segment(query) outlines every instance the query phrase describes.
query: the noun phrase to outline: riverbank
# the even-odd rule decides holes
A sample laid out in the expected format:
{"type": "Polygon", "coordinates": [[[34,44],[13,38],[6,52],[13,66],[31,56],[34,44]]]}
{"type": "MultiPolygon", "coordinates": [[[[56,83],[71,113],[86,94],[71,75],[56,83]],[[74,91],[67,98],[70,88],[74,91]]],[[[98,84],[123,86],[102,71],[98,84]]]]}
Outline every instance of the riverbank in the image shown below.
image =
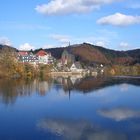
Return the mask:
{"type": "Polygon", "coordinates": [[[50,74],[49,75],[53,77],[60,76],[66,77],[73,76],[82,76],[80,77],[88,75],[94,76],[97,76],[99,74],[96,72],[91,72],[90,74],[86,72],[81,72],[83,73],[79,72],[50,72],[50,74]]]}
{"type": "Polygon", "coordinates": [[[122,78],[125,79],[123,78],[128,79],[140,79],[140,75],[138,76],[113,76],[113,78],[122,78]]]}

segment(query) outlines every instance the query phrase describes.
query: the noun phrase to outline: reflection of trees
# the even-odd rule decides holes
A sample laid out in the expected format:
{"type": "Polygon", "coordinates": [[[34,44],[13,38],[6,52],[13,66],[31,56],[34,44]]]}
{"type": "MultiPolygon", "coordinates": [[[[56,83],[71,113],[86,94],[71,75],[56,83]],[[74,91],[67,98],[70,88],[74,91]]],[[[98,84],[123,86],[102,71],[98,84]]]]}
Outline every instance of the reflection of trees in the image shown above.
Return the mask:
{"type": "Polygon", "coordinates": [[[75,85],[75,89],[85,92],[87,92],[93,90],[98,89],[103,86],[104,82],[105,84],[105,79],[103,78],[89,77],[82,79],[79,83],[75,85]]]}
{"type": "Polygon", "coordinates": [[[101,89],[106,87],[116,85],[125,83],[128,84],[136,85],[140,85],[140,78],[135,78],[137,79],[133,78],[115,78],[111,77],[113,78],[109,77],[111,78],[106,77],[102,77],[96,78],[92,77],[88,77],[82,80],[77,84],[75,85],[75,89],[77,89],[84,92],[89,92],[89,91],[101,89]]]}
{"type": "Polygon", "coordinates": [[[120,133],[116,133],[111,130],[106,130],[95,124],[93,125],[89,122],[83,120],[83,121],[60,119],[46,119],[41,121],[36,125],[43,130],[48,132],[48,131],[54,134],[57,134],[63,137],[65,138],[63,139],[74,140],[128,140],[127,135],[125,134],[120,133]]]}
{"type": "MultiPolygon", "coordinates": [[[[87,93],[90,91],[97,90],[106,87],[118,84],[122,84],[125,83],[134,85],[139,86],[140,84],[140,78],[127,78],[129,77],[121,78],[116,78],[98,77],[99,78],[93,77],[88,77],[84,78],[73,76],[75,77],[69,77],[65,78],[61,77],[58,77],[53,80],[55,85],[55,88],[62,88],[63,86],[63,91],[64,89],[65,93],[70,95],[72,90],[77,90],[85,92],[83,93],[87,93]],[[58,83],[59,83],[59,85],[55,84],[58,83]]],[[[2,99],[3,102],[7,103],[11,103],[15,101],[18,96],[29,96],[35,93],[36,93],[42,96],[46,95],[47,91],[49,91],[50,88],[52,84],[52,79],[42,80],[43,81],[38,80],[34,79],[36,80],[0,80],[0,95],[2,99]]]]}
{"type": "Polygon", "coordinates": [[[52,81],[48,79],[49,80],[45,80],[41,81],[36,80],[36,84],[35,85],[37,89],[38,94],[41,96],[45,96],[50,89],[52,84],[52,81]]]}
{"type": "MultiPolygon", "coordinates": [[[[125,83],[134,85],[139,86],[140,84],[140,78],[134,78],[124,77],[120,78],[120,77],[117,78],[113,77],[115,78],[111,77],[113,78],[105,77],[93,77],[79,78],[75,79],[75,81],[74,83],[71,79],[71,77],[66,78],[60,77],[59,78],[58,82],[62,84],[63,89],[66,91],[77,90],[83,91],[84,93],[88,93],[90,91],[101,89],[106,87],[111,86],[118,84],[122,84],[125,83]]],[[[57,82],[57,79],[56,80],[57,82]]]]}
{"type": "Polygon", "coordinates": [[[43,95],[47,94],[47,92],[50,88],[51,84],[51,81],[47,82],[49,81],[41,81],[34,79],[36,80],[0,80],[0,96],[2,101],[7,104],[10,103],[11,103],[15,102],[16,98],[20,96],[20,97],[23,96],[31,96],[31,95],[36,93],[42,96],[43,95]]]}
{"type": "Polygon", "coordinates": [[[17,94],[17,92],[15,88],[14,88],[16,84],[16,83],[12,81],[12,82],[8,80],[9,81],[1,80],[0,81],[0,96],[2,97],[3,103],[4,101],[7,105],[7,103],[11,103],[15,101],[17,94]]]}

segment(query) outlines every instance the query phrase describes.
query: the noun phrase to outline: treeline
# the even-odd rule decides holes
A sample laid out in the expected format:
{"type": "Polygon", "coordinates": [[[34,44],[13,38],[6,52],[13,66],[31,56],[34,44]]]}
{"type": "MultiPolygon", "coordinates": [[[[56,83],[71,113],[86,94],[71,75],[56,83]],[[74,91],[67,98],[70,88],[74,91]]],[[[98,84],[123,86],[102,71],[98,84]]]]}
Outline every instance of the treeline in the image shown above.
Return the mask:
{"type": "Polygon", "coordinates": [[[140,63],[140,49],[125,51],[120,51],[108,49],[103,47],[90,44],[86,43],[82,43],[84,44],[70,45],[69,47],[61,48],[53,48],[47,49],[45,50],[51,52],[52,56],[53,56],[58,59],[60,59],[63,51],[66,50],[71,53],[80,61],[86,65],[88,64],[89,65],[95,63],[101,63],[105,65],[109,65],[107,64],[114,65],[133,65],[139,63],[140,63]]]}
{"type": "Polygon", "coordinates": [[[0,52],[0,78],[31,78],[35,77],[40,76],[42,77],[47,75],[48,74],[50,70],[50,66],[44,65],[33,65],[28,63],[24,63],[24,64],[20,62],[18,62],[16,58],[17,58],[17,52],[10,48],[6,47],[4,47],[0,52]]]}
{"type": "Polygon", "coordinates": [[[119,65],[115,65],[109,66],[104,69],[104,74],[107,75],[119,76],[117,75],[122,76],[140,76],[140,65],[138,64],[136,65],[127,66],[119,65]]]}
{"type": "MultiPolygon", "coordinates": [[[[47,77],[52,67],[51,65],[34,65],[27,63],[22,63],[18,62],[17,57],[17,50],[13,49],[9,47],[2,47],[4,48],[0,48],[0,78],[28,78],[39,77],[44,78],[42,77],[47,77]]],[[[110,64],[104,65],[104,74],[107,75],[132,75],[137,76],[135,75],[140,75],[140,64],[138,63],[131,65],[128,63],[123,64],[119,63],[120,64],[110,64]]],[[[93,59],[94,60],[92,57],[93,54],[91,52],[95,51],[89,47],[88,48],[84,46],[85,47],[81,47],[83,51],[80,51],[77,46],[75,52],[79,57],[80,61],[84,66],[85,65],[85,61],[82,56],[84,56],[89,60],[93,59]],[[80,60],[84,60],[82,61],[81,62],[80,60]],[[86,57],[85,54],[87,55],[86,57]],[[84,55],[83,54],[84,53],[85,53],[84,55]],[[88,55],[89,54],[91,55],[88,55]]],[[[97,52],[95,53],[99,56],[100,60],[104,58],[104,62],[105,60],[105,58],[99,53],[97,52]]],[[[86,61],[86,65],[90,65],[91,64],[87,62],[89,61],[86,61]]],[[[126,62],[130,61],[128,60],[124,57],[126,62]]],[[[119,59],[118,62],[125,60],[119,59]]],[[[96,57],[96,60],[99,57],[94,56],[95,59],[96,57]]],[[[70,47],[67,48],[71,49],[70,47]]],[[[74,47],[73,49],[75,49],[74,47]]]]}

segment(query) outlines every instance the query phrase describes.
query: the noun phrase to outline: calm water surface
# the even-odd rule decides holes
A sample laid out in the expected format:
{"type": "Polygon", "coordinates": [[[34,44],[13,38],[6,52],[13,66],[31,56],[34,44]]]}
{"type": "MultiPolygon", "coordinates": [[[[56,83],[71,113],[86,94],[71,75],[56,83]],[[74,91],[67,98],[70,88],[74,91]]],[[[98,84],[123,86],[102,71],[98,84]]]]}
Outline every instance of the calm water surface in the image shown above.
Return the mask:
{"type": "Polygon", "coordinates": [[[140,140],[140,78],[103,78],[87,77],[89,78],[72,77],[66,78],[58,77],[53,79],[40,81],[38,80],[26,81],[16,80],[12,81],[8,81],[0,80],[0,140],[70,140],[140,140]]]}

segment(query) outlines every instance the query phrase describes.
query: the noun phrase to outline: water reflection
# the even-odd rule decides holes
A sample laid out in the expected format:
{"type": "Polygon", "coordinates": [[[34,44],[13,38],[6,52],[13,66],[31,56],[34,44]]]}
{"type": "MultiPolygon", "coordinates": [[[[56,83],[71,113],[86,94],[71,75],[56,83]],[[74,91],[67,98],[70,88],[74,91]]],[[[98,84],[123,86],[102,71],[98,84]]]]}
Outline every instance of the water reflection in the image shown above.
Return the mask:
{"type": "Polygon", "coordinates": [[[65,92],[65,94],[68,94],[70,99],[70,97],[72,92],[70,91],[76,90],[81,92],[79,93],[88,93],[92,91],[94,91],[105,88],[105,87],[112,86],[118,84],[122,84],[121,90],[123,91],[127,91],[128,89],[128,84],[132,84],[138,86],[140,85],[140,78],[118,78],[98,77],[86,77],[84,78],[80,76],[74,76],[70,77],[56,77],[52,79],[49,79],[41,81],[37,79],[31,80],[0,80],[0,98],[3,102],[7,104],[9,103],[13,103],[15,102],[17,97],[20,96],[31,96],[31,95],[36,93],[42,96],[44,96],[48,93],[52,86],[54,86],[54,88],[59,89],[63,88],[63,89],[65,92]]]}
{"type": "Polygon", "coordinates": [[[102,116],[107,118],[112,119],[116,121],[121,121],[129,119],[138,118],[140,118],[140,110],[134,110],[134,109],[119,107],[121,108],[117,107],[119,108],[105,109],[99,110],[98,113],[102,116]]]}
{"type": "Polygon", "coordinates": [[[72,76],[74,77],[57,77],[53,79],[57,82],[55,83],[57,83],[61,84],[65,92],[69,91],[70,92],[72,90],[78,90],[83,92],[84,93],[89,93],[91,91],[100,89],[110,86],[116,85],[123,84],[122,90],[127,90],[128,83],[129,84],[139,86],[140,84],[140,77],[135,78],[125,77],[119,78],[121,77],[89,77],[81,78],[83,77],[78,77],[72,76]]]}
{"type": "Polygon", "coordinates": [[[20,97],[25,96],[30,96],[36,93],[40,95],[41,96],[45,96],[50,89],[52,84],[53,83],[49,80],[50,81],[40,81],[36,79],[32,80],[0,80],[0,99],[6,104],[13,103],[15,102],[17,97],[20,96],[20,97]]]}
{"type": "Polygon", "coordinates": [[[140,88],[140,78],[133,78],[123,77],[119,78],[115,77],[111,78],[103,77],[84,77],[75,76],[73,77],[56,77],[53,79],[42,80],[36,79],[28,81],[24,80],[0,80],[0,139],[5,140],[24,140],[28,139],[33,140],[91,140],[140,140],[140,101],[139,103],[140,96],[139,92],[140,88]],[[70,101],[67,96],[72,97],[70,101]],[[8,107],[2,104],[8,104],[8,107]]]}
{"type": "MultiPolygon", "coordinates": [[[[120,93],[110,93],[105,95],[111,102],[104,104],[104,102],[100,102],[92,103],[88,100],[87,104],[90,104],[90,107],[95,109],[88,109],[88,105],[83,105],[86,106],[84,117],[84,120],[78,119],[74,119],[67,117],[66,119],[64,114],[60,117],[51,117],[53,118],[46,117],[46,119],[40,120],[36,126],[43,131],[52,133],[54,135],[58,135],[62,137],[66,140],[66,139],[71,140],[140,140],[140,133],[139,135],[140,128],[140,112],[139,108],[140,108],[139,104],[135,98],[132,98],[132,93],[128,94],[129,92],[129,85],[133,85],[138,86],[140,85],[140,78],[116,78],[118,77],[113,78],[99,77],[100,78],[95,77],[77,78],[73,83],[70,77],[64,78],[58,76],[55,80],[55,83],[60,84],[66,93],[80,93],[85,94],[92,93],[101,89],[108,87],[112,87],[118,85],[120,93]],[[90,121],[88,118],[88,114],[85,115],[88,112],[93,118],[90,121]],[[114,95],[113,94],[117,94],[115,100],[112,100],[114,95]],[[121,92],[125,92],[124,96],[125,97],[121,96],[121,92]],[[103,106],[106,105],[106,108],[103,106]],[[97,106],[98,103],[98,108],[97,106]]],[[[83,113],[79,111],[75,115],[83,113]]],[[[100,96],[99,98],[103,101],[102,98],[105,98],[100,96]]],[[[82,104],[85,102],[78,101],[82,104]]],[[[75,108],[79,108],[76,105],[75,108]]],[[[70,111],[66,111],[66,115],[67,113],[70,111]]],[[[83,117],[81,114],[81,118],[83,117]]]]}
{"type": "Polygon", "coordinates": [[[47,132],[49,131],[54,134],[56,135],[60,135],[61,136],[65,138],[63,139],[74,140],[127,140],[127,136],[125,134],[119,133],[114,133],[113,131],[109,130],[103,129],[99,126],[95,124],[91,124],[90,122],[82,120],[81,121],[79,120],[54,119],[46,119],[41,121],[40,121],[37,126],[41,129],[47,132]]]}

